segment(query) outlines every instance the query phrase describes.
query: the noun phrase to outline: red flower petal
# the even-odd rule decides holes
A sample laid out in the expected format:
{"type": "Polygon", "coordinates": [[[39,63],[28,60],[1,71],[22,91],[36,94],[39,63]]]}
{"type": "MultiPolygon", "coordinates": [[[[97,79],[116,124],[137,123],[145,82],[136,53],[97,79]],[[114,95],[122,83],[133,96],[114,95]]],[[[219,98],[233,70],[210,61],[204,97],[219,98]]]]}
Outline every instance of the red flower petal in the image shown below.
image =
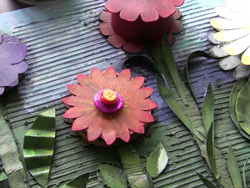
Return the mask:
{"type": "Polygon", "coordinates": [[[114,68],[112,67],[114,66],[109,66],[105,72],[104,73],[104,78],[105,82],[103,83],[103,87],[106,88],[114,89],[113,88],[112,83],[116,81],[117,77],[117,74],[114,68]]]}
{"type": "Polygon", "coordinates": [[[184,0],[169,0],[173,5],[177,6],[177,7],[182,5],[184,2],[184,0]]]}
{"type": "Polygon", "coordinates": [[[154,6],[149,5],[144,7],[143,7],[141,12],[140,15],[143,21],[146,22],[150,22],[158,20],[159,16],[159,13],[156,11],[154,6]]]}
{"type": "Polygon", "coordinates": [[[94,96],[99,90],[103,89],[100,85],[91,78],[87,76],[82,74],[78,74],[77,79],[80,84],[83,88],[84,89],[90,94],[94,96]]]}
{"type": "Polygon", "coordinates": [[[93,104],[94,95],[93,98],[91,100],[87,100],[85,97],[77,96],[68,96],[70,97],[66,97],[62,99],[61,98],[62,102],[65,102],[63,103],[67,104],[71,106],[76,106],[81,107],[85,109],[86,108],[92,107],[93,109],[94,105],[93,106],[94,102],[93,104]]]}
{"type": "Polygon", "coordinates": [[[139,99],[145,99],[147,98],[153,93],[154,89],[147,87],[143,87],[141,88],[135,92],[134,93],[130,93],[126,94],[126,98],[129,97],[131,98],[132,97],[136,99],[136,100],[139,99]]]}
{"type": "Polygon", "coordinates": [[[117,13],[119,12],[131,2],[133,0],[122,0],[124,1],[118,0],[112,0],[108,1],[105,5],[105,8],[109,11],[113,13],[117,13]]]}
{"type": "Polygon", "coordinates": [[[102,136],[105,141],[107,145],[109,145],[113,144],[116,139],[117,138],[115,128],[114,130],[114,125],[111,123],[106,123],[108,124],[104,124],[104,126],[102,128],[102,136]]]}
{"type": "Polygon", "coordinates": [[[139,7],[143,4],[139,2],[141,1],[136,0],[132,0],[128,5],[121,10],[120,14],[120,18],[121,18],[128,21],[134,21],[139,17],[140,13],[138,10],[142,9],[139,7]]]}
{"type": "Polygon", "coordinates": [[[131,73],[130,69],[126,69],[121,72],[120,73],[117,78],[115,82],[113,83],[113,87],[116,91],[120,90],[121,87],[125,84],[129,82],[131,78],[131,73]]]}
{"type": "Polygon", "coordinates": [[[112,28],[109,23],[103,22],[105,23],[101,23],[99,26],[99,28],[102,34],[106,36],[110,36],[114,34],[114,32],[112,28]]]}
{"type": "Polygon", "coordinates": [[[105,22],[109,22],[111,19],[111,13],[106,11],[102,11],[99,17],[101,21],[105,22]]]}
{"type": "Polygon", "coordinates": [[[123,47],[124,50],[131,53],[138,53],[142,51],[143,47],[144,46],[135,42],[126,42],[124,46],[123,47]]]}
{"type": "Polygon", "coordinates": [[[159,14],[162,18],[166,18],[173,14],[174,14],[174,13],[176,9],[176,8],[173,4],[168,1],[170,0],[156,0],[154,4],[155,7],[159,14]]]}
{"type": "Polygon", "coordinates": [[[156,103],[153,101],[149,99],[144,99],[134,98],[132,97],[126,100],[127,104],[127,107],[132,109],[131,110],[133,111],[133,109],[144,110],[152,110],[158,107],[157,103],[156,103]]]}
{"type": "Polygon", "coordinates": [[[81,116],[78,118],[74,120],[72,127],[72,131],[78,131],[83,130],[87,128],[91,125],[93,124],[101,118],[96,117],[101,113],[96,108],[95,111],[87,113],[89,114],[87,115],[81,116]],[[92,117],[97,116],[94,118],[92,117]]]}
{"type": "Polygon", "coordinates": [[[120,94],[124,97],[125,100],[126,96],[127,98],[126,93],[129,97],[129,94],[134,92],[137,89],[141,88],[143,85],[145,78],[143,77],[137,77],[135,78],[130,80],[127,84],[120,88],[121,89],[117,91],[121,93],[120,94]]]}
{"type": "Polygon", "coordinates": [[[98,122],[94,123],[90,126],[89,127],[87,130],[87,136],[89,141],[93,141],[95,140],[101,135],[103,126],[102,122],[98,122]]]}
{"type": "Polygon", "coordinates": [[[103,72],[99,69],[95,67],[91,70],[91,77],[95,82],[100,84],[101,86],[104,80],[102,79],[104,79],[103,72]]]}
{"type": "Polygon", "coordinates": [[[108,38],[108,42],[115,47],[118,48],[122,47],[125,43],[126,41],[124,39],[117,35],[113,35],[108,38]]]}
{"type": "Polygon", "coordinates": [[[94,96],[92,95],[87,91],[83,89],[80,85],[74,84],[69,84],[68,86],[67,84],[67,89],[73,94],[78,96],[82,96],[85,98],[83,99],[87,99],[89,100],[94,98],[94,96]]]}
{"type": "Polygon", "coordinates": [[[117,116],[114,122],[113,120],[114,127],[118,137],[124,141],[127,142],[130,140],[130,133],[128,127],[127,128],[126,124],[121,117],[122,116],[118,116],[118,118],[117,116]]]}
{"type": "Polygon", "coordinates": [[[182,28],[183,28],[183,25],[181,21],[179,20],[174,20],[171,30],[171,33],[177,33],[181,32],[182,28]]]}
{"type": "Polygon", "coordinates": [[[135,110],[133,111],[135,115],[139,121],[148,123],[153,122],[154,122],[154,120],[153,116],[149,113],[145,111],[137,110],[135,110]]]}
{"type": "Polygon", "coordinates": [[[79,107],[73,107],[69,109],[64,113],[63,117],[66,118],[72,119],[73,118],[77,118],[81,116],[82,114],[83,116],[83,110],[84,112],[83,108],[79,107]]]}

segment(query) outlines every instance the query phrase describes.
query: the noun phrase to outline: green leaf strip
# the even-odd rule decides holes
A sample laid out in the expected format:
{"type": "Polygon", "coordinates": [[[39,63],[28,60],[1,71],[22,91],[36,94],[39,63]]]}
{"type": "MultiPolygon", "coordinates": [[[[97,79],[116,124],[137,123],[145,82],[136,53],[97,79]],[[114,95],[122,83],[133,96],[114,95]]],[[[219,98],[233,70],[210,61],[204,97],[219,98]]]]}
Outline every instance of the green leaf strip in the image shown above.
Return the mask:
{"type": "Polygon", "coordinates": [[[150,155],[147,161],[146,166],[147,171],[150,176],[154,178],[158,177],[162,171],[166,168],[168,162],[168,158],[167,153],[162,143],[160,142],[155,148],[153,151],[150,155]]]}
{"type": "Polygon", "coordinates": [[[209,83],[206,94],[204,98],[202,109],[202,114],[204,125],[204,129],[205,127],[206,134],[208,134],[208,131],[210,127],[214,121],[214,97],[212,88],[211,83],[209,83]]]}
{"type": "Polygon", "coordinates": [[[243,181],[243,187],[246,188],[247,188],[246,180],[245,169],[248,162],[248,157],[243,167],[243,173],[242,171],[243,181]]]}
{"type": "Polygon", "coordinates": [[[24,138],[23,151],[24,160],[27,168],[31,174],[36,180],[39,184],[46,188],[49,176],[53,157],[55,141],[55,109],[51,109],[38,115],[32,126],[30,130],[27,131],[24,138]]]}
{"type": "Polygon", "coordinates": [[[230,94],[229,104],[229,108],[230,116],[236,127],[241,134],[243,136],[249,140],[250,140],[250,136],[242,129],[237,119],[236,113],[235,111],[236,101],[239,93],[242,88],[247,82],[246,80],[242,78],[243,79],[238,80],[233,87],[230,94]]]}
{"type": "Polygon", "coordinates": [[[161,81],[157,76],[157,81],[159,92],[162,98],[168,105],[176,115],[190,131],[192,133],[194,133],[193,127],[192,126],[182,110],[182,109],[175,99],[174,99],[172,95],[168,89],[161,81]]]}
{"type": "Polygon", "coordinates": [[[232,146],[231,145],[228,147],[227,160],[227,164],[229,172],[230,175],[233,183],[234,187],[241,188],[242,188],[242,181],[239,167],[238,166],[232,146]]]}
{"type": "Polygon", "coordinates": [[[188,104],[185,94],[183,90],[183,88],[180,77],[178,71],[177,65],[175,61],[173,53],[170,45],[169,44],[166,33],[164,31],[163,34],[162,45],[163,57],[165,62],[167,66],[169,72],[175,85],[182,100],[185,105],[189,105],[188,104]]]}
{"type": "Polygon", "coordinates": [[[75,178],[70,181],[65,185],[61,188],[86,188],[87,186],[89,175],[89,173],[84,173],[86,174],[83,174],[75,178]]]}
{"type": "Polygon", "coordinates": [[[140,159],[137,152],[134,147],[130,144],[127,144],[119,148],[118,149],[118,153],[120,158],[123,165],[123,168],[124,170],[131,188],[149,188],[151,187],[150,182],[148,178],[141,165],[140,159]]]}
{"type": "Polygon", "coordinates": [[[0,182],[1,182],[8,179],[8,178],[4,172],[2,172],[4,171],[0,172],[0,182]]]}
{"type": "Polygon", "coordinates": [[[218,188],[212,184],[209,180],[200,174],[201,173],[196,172],[200,179],[204,184],[207,188],[218,188]]]}
{"type": "Polygon", "coordinates": [[[236,104],[235,108],[237,119],[242,129],[249,135],[250,135],[250,94],[249,96],[250,90],[250,82],[247,82],[242,88],[239,93],[236,100],[236,104]]]}
{"type": "Polygon", "coordinates": [[[217,180],[218,178],[219,180],[220,176],[218,172],[216,166],[215,158],[214,139],[214,122],[212,122],[211,126],[209,128],[207,138],[207,153],[209,160],[210,166],[214,175],[217,180]]]}
{"type": "Polygon", "coordinates": [[[186,72],[186,76],[188,83],[188,87],[192,96],[193,96],[196,102],[198,102],[192,87],[189,77],[189,65],[192,61],[194,59],[198,57],[204,57],[209,58],[210,56],[206,53],[202,51],[196,51],[192,53],[191,53],[188,58],[186,65],[185,72],[186,72]]]}
{"type": "Polygon", "coordinates": [[[118,167],[106,164],[100,164],[98,168],[99,169],[99,173],[101,178],[108,187],[115,188],[126,188],[128,187],[127,183],[127,179],[125,174],[122,172],[121,168],[118,168],[118,167]]]}

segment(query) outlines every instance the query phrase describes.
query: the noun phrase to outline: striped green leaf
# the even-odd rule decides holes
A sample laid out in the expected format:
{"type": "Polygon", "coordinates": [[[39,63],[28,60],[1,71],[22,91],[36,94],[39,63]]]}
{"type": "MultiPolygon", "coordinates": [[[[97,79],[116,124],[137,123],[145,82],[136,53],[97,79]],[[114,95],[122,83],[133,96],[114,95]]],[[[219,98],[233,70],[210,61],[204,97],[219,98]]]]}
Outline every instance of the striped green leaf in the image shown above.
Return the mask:
{"type": "Polygon", "coordinates": [[[47,187],[48,180],[50,172],[53,157],[55,140],[55,109],[51,109],[42,113],[37,117],[32,126],[30,130],[26,132],[24,139],[23,149],[23,153],[25,164],[31,175],[35,178],[38,183],[44,187],[47,187]]]}
{"type": "Polygon", "coordinates": [[[248,157],[243,167],[242,177],[243,179],[243,187],[246,188],[247,188],[246,180],[245,169],[248,162],[248,157]]]}
{"type": "Polygon", "coordinates": [[[200,179],[204,184],[207,188],[218,188],[212,184],[209,180],[200,174],[201,173],[196,172],[200,179]]]}

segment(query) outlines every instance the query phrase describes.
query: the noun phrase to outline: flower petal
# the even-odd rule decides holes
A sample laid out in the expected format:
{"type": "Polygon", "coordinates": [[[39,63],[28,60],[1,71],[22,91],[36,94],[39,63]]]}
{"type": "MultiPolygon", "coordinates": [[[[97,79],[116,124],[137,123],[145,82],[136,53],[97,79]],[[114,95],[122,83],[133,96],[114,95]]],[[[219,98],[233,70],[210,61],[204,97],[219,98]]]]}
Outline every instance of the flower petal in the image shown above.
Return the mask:
{"type": "Polygon", "coordinates": [[[134,115],[132,111],[128,111],[128,109],[124,109],[124,111],[120,114],[119,118],[121,118],[120,122],[121,121],[124,122],[129,129],[130,130],[136,133],[143,134],[144,134],[145,130],[144,125],[146,124],[139,121],[138,120],[134,115]]]}
{"type": "Polygon", "coordinates": [[[25,44],[7,43],[2,43],[2,45],[0,45],[0,51],[2,55],[0,57],[0,62],[5,62],[9,64],[15,64],[20,62],[25,58],[27,50],[27,48],[25,44]]]}
{"type": "Polygon", "coordinates": [[[131,42],[126,42],[123,47],[123,49],[127,52],[134,53],[138,53],[142,51],[143,47],[144,46],[133,41],[131,42]]]}
{"type": "Polygon", "coordinates": [[[83,88],[84,90],[85,88],[88,93],[89,91],[89,94],[94,95],[100,90],[104,88],[100,87],[102,86],[100,85],[91,78],[87,76],[82,74],[78,74],[77,79],[80,84],[83,88]]]}
{"type": "Polygon", "coordinates": [[[172,27],[170,32],[175,34],[181,32],[181,31],[183,27],[182,21],[178,20],[174,20],[173,23],[172,27]]]}
{"type": "Polygon", "coordinates": [[[79,117],[74,120],[72,127],[72,131],[78,131],[83,130],[87,128],[93,124],[101,120],[99,119],[101,118],[98,118],[100,111],[96,109],[95,110],[95,111],[90,112],[87,114],[79,117]]]}
{"type": "Polygon", "coordinates": [[[118,48],[122,47],[125,43],[126,41],[118,35],[113,35],[108,38],[108,42],[115,47],[118,48]]]}
{"type": "Polygon", "coordinates": [[[1,65],[0,74],[0,86],[4,87],[5,86],[14,86],[18,84],[18,75],[15,68],[11,65],[6,63],[2,64],[0,64],[1,65]]]}
{"type": "Polygon", "coordinates": [[[244,65],[250,65],[250,48],[248,48],[243,54],[241,60],[244,65]]]}
{"type": "Polygon", "coordinates": [[[106,22],[108,23],[105,22],[103,24],[102,22],[99,26],[99,28],[101,32],[104,36],[110,36],[114,34],[114,32],[111,26],[110,27],[110,23],[106,22]]]}
{"type": "Polygon", "coordinates": [[[114,126],[114,124],[112,123],[108,123],[110,124],[104,124],[104,126],[102,126],[102,136],[105,141],[107,145],[109,145],[113,144],[116,139],[117,138],[116,133],[114,126]]]}
{"type": "Polygon", "coordinates": [[[215,12],[220,16],[226,18],[230,20],[234,20],[240,22],[245,19],[245,17],[235,12],[231,9],[227,7],[220,6],[215,8],[215,12]]]}
{"type": "Polygon", "coordinates": [[[219,66],[221,69],[226,71],[231,70],[235,68],[241,64],[241,61],[239,57],[237,56],[229,56],[225,58],[224,58],[219,61],[219,66]]]}
{"type": "Polygon", "coordinates": [[[211,56],[216,58],[220,58],[228,56],[228,52],[227,54],[226,50],[228,46],[227,44],[222,45],[224,46],[218,45],[214,45],[210,48],[210,52],[211,56]]]}
{"type": "Polygon", "coordinates": [[[175,13],[176,9],[176,8],[173,4],[168,1],[170,0],[156,0],[154,4],[155,7],[159,14],[162,18],[166,18],[175,13]]]}
{"type": "Polygon", "coordinates": [[[85,108],[88,108],[92,106],[92,109],[94,106],[95,108],[93,99],[91,100],[87,100],[83,97],[75,96],[68,96],[70,97],[66,97],[60,100],[63,100],[61,101],[68,105],[73,106],[85,108]]]}
{"type": "Polygon", "coordinates": [[[83,116],[84,110],[82,107],[73,107],[69,109],[64,113],[63,117],[66,118],[70,119],[73,118],[77,118],[81,116],[82,114],[83,116]]]}
{"type": "Polygon", "coordinates": [[[4,87],[0,87],[0,94],[1,96],[4,92],[5,88],[4,87]]]}
{"type": "Polygon", "coordinates": [[[241,38],[229,44],[229,45],[226,50],[226,52],[230,55],[238,55],[245,51],[249,46],[250,44],[250,35],[248,35],[246,36],[241,38]]]}
{"type": "Polygon", "coordinates": [[[176,9],[176,10],[174,14],[173,15],[173,19],[175,20],[180,19],[182,15],[181,14],[180,10],[177,8],[176,9]]]}
{"type": "Polygon", "coordinates": [[[119,91],[121,87],[122,87],[130,81],[131,77],[131,73],[130,69],[125,69],[121,72],[120,72],[116,80],[113,84],[113,88],[117,91],[119,91]]]}
{"type": "Polygon", "coordinates": [[[19,41],[18,37],[14,36],[4,35],[2,36],[3,40],[2,42],[5,43],[20,43],[20,39],[19,41]]]}
{"type": "Polygon", "coordinates": [[[134,109],[143,110],[152,110],[158,107],[157,103],[156,103],[153,101],[149,99],[141,99],[130,97],[132,98],[130,98],[126,100],[127,104],[128,109],[129,108],[131,108],[132,112],[134,109]]]}
{"type": "Polygon", "coordinates": [[[234,29],[236,30],[231,30],[221,31],[215,34],[214,36],[216,40],[223,42],[229,42],[240,38],[250,34],[250,31],[246,29],[234,29]]]}
{"type": "Polygon", "coordinates": [[[118,137],[124,141],[127,142],[130,140],[130,133],[128,127],[127,127],[125,122],[120,120],[123,120],[118,116],[114,121],[113,119],[114,128],[116,132],[118,137]]]}
{"type": "Polygon", "coordinates": [[[67,88],[73,95],[77,95],[78,97],[83,96],[84,96],[85,101],[86,99],[90,100],[94,98],[94,96],[92,95],[87,91],[83,89],[80,85],[76,84],[69,84],[68,86],[67,84],[67,88]]]}
{"type": "Polygon", "coordinates": [[[17,64],[14,64],[11,66],[15,67],[16,70],[18,74],[22,74],[23,73],[28,69],[28,64],[25,62],[23,61],[17,64]]]}
{"type": "Polygon", "coordinates": [[[134,21],[138,18],[140,14],[141,6],[142,6],[144,2],[141,3],[141,1],[135,0],[131,0],[131,2],[130,0],[128,5],[127,3],[127,6],[121,10],[120,14],[120,18],[123,19],[127,21],[134,21]]]}
{"type": "Polygon", "coordinates": [[[127,92],[129,96],[130,93],[133,93],[136,89],[140,89],[143,85],[145,78],[143,77],[137,77],[132,79],[127,83],[127,84],[120,88],[121,89],[117,92],[121,92],[119,93],[122,94],[122,95],[125,99],[126,97],[127,92]]]}
{"type": "Polygon", "coordinates": [[[181,6],[184,2],[184,0],[169,0],[173,5],[178,7],[181,6]]]}
{"type": "Polygon", "coordinates": [[[151,6],[150,4],[146,6],[143,9],[143,11],[141,11],[140,15],[143,21],[146,22],[150,22],[155,21],[159,19],[159,13],[155,10],[154,6],[151,6]]]}
{"type": "Polygon", "coordinates": [[[106,88],[114,89],[112,84],[114,83],[112,82],[115,82],[117,78],[117,73],[113,67],[114,66],[109,66],[105,72],[104,73],[104,81],[102,85],[105,89],[106,88]]]}
{"type": "Polygon", "coordinates": [[[234,29],[243,28],[247,26],[247,22],[242,21],[240,22],[232,20],[226,19],[220,19],[216,18],[218,19],[213,19],[210,23],[215,29],[219,30],[223,30],[234,29]]]}
{"type": "Polygon", "coordinates": [[[111,19],[111,13],[106,11],[102,11],[99,17],[101,21],[105,22],[109,22],[111,19]]]}
{"type": "Polygon", "coordinates": [[[127,6],[132,0],[121,1],[119,0],[109,0],[105,5],[105,7],[109,12],[116,13],[120,12],[123,8],[127,6]]]}
{"type": "Polygon", "coordinates": [[[139,121],[147,123],[154,122],[154,118],[149,112],[145,111],[138,110],[134,110],[134,114],[135,114],[139,121]]]}
{"type": "Polygon", "coordinates": [[[228,7],[233,10],[239,14],[244,15],[246,19],[249,15],[249,9],[246,9],[250,7],[246,7],[240,2],[242,1],[232,0],[225,0],[227,7],[228,7]]]}
{"type": "Polygon", "coordinates": [[[103,125],[101,121],[94,123],[90,126],[89,127],[87,130],[87,135],[88,139],[90,142],[95,140],[101,135],[103,127],[103,125]]]}
{"type": "Polygon", "coordinates": [[[242,78],[246,78],[249,77],[250,71],[249,66],[242,64],[241,64],[234,70],[233,75],[233,77],[237,80],[242,78]]]}

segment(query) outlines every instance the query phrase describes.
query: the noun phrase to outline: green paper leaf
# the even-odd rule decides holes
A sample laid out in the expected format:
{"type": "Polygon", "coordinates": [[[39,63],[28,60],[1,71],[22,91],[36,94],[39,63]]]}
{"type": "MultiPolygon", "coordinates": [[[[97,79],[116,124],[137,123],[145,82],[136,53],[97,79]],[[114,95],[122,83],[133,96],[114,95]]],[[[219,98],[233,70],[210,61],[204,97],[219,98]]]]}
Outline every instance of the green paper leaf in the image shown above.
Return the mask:
{"type": "Polygon", "coordinates": [[[230,175],[233,182],[234,187],[241,188],[242,188],[242,181],[240,172],[234,152],[232,147],[231,144],[228,148],[227,159],[227,164],[229,172],[230,175]]]}
{"type": "Polygon", "coordinates": [[[212,88],[211,83],[209,83],[206,94],[204,98],[202,109],[202,115],[205,129],[206,133],[207,135],[208,133],[208,131],[210,127],[214,121],[214,97],[212,88]]]}
{"type": "Polygon", "coordinates": [[[196,172],[200,179],[204,184],[207,188],[217,188],[217,187],[213,185],[210,181],[200,174],[201,173],[196,172]]]}
{"type": "Polygon", "coordinates": [[[174,99],[172,95],[168,89],[161,81],[157,76],[157,81],[158,87],[160,94],[163,99],[168,105],[176,115],[190,131],[193,133],[193,128],[189,121],[183,112],[182,109],[175,99],[174,99]]]}
{"type": "Polygon", "coordinates": [[[87,174],[83,174],[75,178],[70,181],[65,185],[61,188],[86,188],[87,186],[89,175],[89,173],[85,173],[87,174]]]}
{"type": "Polygon", "coordinates": [[[100,176],[107,186],[111,187],[112,188],[127,188],[127,181],[126,176],[122,171],[120,168],[110,165],[106,164],[102,164],[98,167],[100,171],[99,172],[100,176]]]}
{"type": "Polygon", "coordinates": [[[169,44],[166,33],[164,31],[163,33],[162,45],[163,57],[165,62],[167,66],[169,72],[175,85],[182,100],[185,105],[188,105],[188,103],[184,92],[183,89],[182,85],[178,71],[177,65],[175,61],[173,53],[170,45],[169,44]]]}
{"type": "Polygon", "coordinates": [[[160,142],[153,151],[150,155],[147,161],[146,166],[147,171],[150,176],[154,178],[158,177],[160,173],[164,170],[167,165],[168,161],[168,158],[167,153],[162,143],[160,142]]]}
{"type": "Polygon", "coordinates": [[[4,172],[0,172],[0,182],[1,182],[8,179],[8,178],[4,172]]]}
{"type": "Polygon", "coordinates": [[[55,109],[51,109],[38,115],[32,126],[30,130],[26,132],[24,139],[23,150],[23,154],[25,163],[27,168],[31,174],[36,180],[39,184],[46,188],[49,176],[53,157],[55,140],[55,109]]]}
{"type": "Polygon", "coordinates": [[[156,73],[157,73],[160,78],[164,83],[164,84],[168,86],[167,82],[165,78],[160,70],[156,64],[148,58],[144,56],[135,55],[137,56],[133,56],[127,59],[124,63],[124,65],[136,63],[145,63],[152,67],[156,73]]]}
{"type": "Polygon", "coordinates": [[[235,111],[236,101],[239,93],[242,88],[247,82],[245,79],[241,79],[237,81],[233,87],[230,94],[229,105],[229,110],[231,118],[239,132],[246,138],[250,140],[250,136],[242,129],[237,119],[236,113],[235,111]]]}
{"type": "Polygon", "coordinates": [[[188,83],[188,87],[192,96],[193,96],[196,102],[197,102],[197,100],[191,84],[189,77],[189,68],[188,68],[190,63],[191,63],[192,60],[198,57],[207,57],[205,58],[211,57],[208,54],[202,51],[196,51],[192,53],[191,53],[188,58],[186,65],[185,72],[186,72],[186,76],[188,83]]]}
{"type": "Polygon", "coordinates": [[[213,173],[216,179],[219,179],[220,177],[220,176],[218,172],[216,167],[214,147],[214,122],[212,122],[212,123],[208,130],[207,141],[207,153],[209,160],[210,165],[213,173]]]}
{"type": "Polygon", "coordinates": [[[242,88],[240,91],[236,100],[236,107],[235,109],[237,118],[240,125],[243,130],[249,135],[250,135],[250,94],[249,96],[250,90],[250,82],[247,82],[242,88]]]}
{"type": "Polygon", "coordinates": [[[243,173],[242,171],[243,181],[243,187],[246,188],[247,188],[246,180],[245,171],[246,166],[248,161],[248,157],[243,167],[243,173]]]}
{"type": "Polygon", "coordinates": [[[118,149],[118,153],[122,162],[124,171],[126,175],[131,188],[150,188],[151,186],[148,178],[141,165],[140,159],[137,152],[133,146],[131,145],[133,144],[127,144],[119,148],[118,149]]]}

